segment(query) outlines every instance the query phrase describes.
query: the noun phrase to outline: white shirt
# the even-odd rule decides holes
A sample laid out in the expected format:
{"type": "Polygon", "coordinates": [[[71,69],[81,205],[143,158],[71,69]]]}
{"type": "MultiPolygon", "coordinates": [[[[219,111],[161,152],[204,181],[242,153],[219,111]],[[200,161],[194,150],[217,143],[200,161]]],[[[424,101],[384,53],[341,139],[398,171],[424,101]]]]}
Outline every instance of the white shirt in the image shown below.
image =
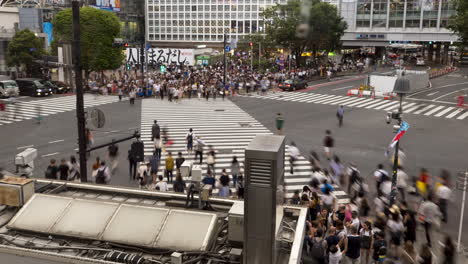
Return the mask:
{"type": "Polygon", "coordinates": [[[388,174],[385,170],[381,169],[378,170],[377,169],[374,173],[374,176],[377,181],[381,181],[382,180],[382,176],[388,176],[388,174]]]}
{"type": "Polygon", "coordinates": [[[408,176],[403,170],[398,170],[397,173],[397,187],[402,188],[406,188],[407,184],[408,176]]]}
{"type": "Polygon", "coordinates": [[[437,190],[437,196],[439,199],[450,200],[452,196],[452,192],[447,186],[443,185],[441,185],[437,190]]]}
{"type": "Polygon", "coordinates": [[[337,246],[338,250],[338,251],[334,253],[330,253],[329,256],[329,264],[339,264],[342,258],[342,254],[340,248],[338,247],[337,246]]]}
{"type": "Polygon", "coordinates": [[[383,194],[387,196],[391,193],[391,189],[392,185],[391,181],[385,181],[381,184],[380,188],[383,194]]]}
{"type": "Polygon", "coordinates": [[[289,152],[291,157],[296,158],[300,155],[299,149],[295,146],[289,146],[289,152]]]}
{"type": "Polygon", "coordinates": [[[168,189],[167,183],[163,181],[160,181],[156,184],[155,189],[158,187],[159,187],[159,191],[166,192],[168,189]]]}
{"type": "Polygon", "coordinates": [[[330,193],[329,195],[322,194],[321,197],[321,201],[322,199],[323,204],[331,206],[332,204],[333,206],[333,202],[335,198],[333,194],[330,193]]]}

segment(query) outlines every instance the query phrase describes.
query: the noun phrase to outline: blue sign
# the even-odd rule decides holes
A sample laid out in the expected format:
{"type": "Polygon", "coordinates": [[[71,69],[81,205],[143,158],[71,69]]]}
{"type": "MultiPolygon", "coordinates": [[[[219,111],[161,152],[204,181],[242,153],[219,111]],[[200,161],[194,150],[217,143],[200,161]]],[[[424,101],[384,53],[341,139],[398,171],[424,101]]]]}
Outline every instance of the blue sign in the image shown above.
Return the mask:
{"type": "Polygon", "coordinates": [[[231,51],[231,47],[227,45],[226,47],[225,45],[225,52],[230,52],[231,51]]]}

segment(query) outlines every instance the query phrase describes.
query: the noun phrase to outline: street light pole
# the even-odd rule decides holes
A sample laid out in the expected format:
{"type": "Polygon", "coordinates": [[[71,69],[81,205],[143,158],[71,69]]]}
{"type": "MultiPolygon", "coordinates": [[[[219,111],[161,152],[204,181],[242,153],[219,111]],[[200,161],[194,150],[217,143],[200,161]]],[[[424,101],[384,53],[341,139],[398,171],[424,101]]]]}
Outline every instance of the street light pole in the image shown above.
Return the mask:
{"type": "MultiPolygon", "coordinates": [[[[224,33],[223,48],[223,71],[224,69],[223,78],[223,89],[225,89],[226,83],[226,40],[227,42],[226,37],[226,33],[224,33]]],[[[224,90],[223,91],[224,93],[224,90]]]]}
{"type": "Polygon", "coordinates": [[[87,174],[86,151],[86,136],[85,125],[84,104],[83,93],[82,70],[81,60],[80,37],[80,1],[72,1],[73,30],[73,42],[72,42],[74,56],[73,61],[75,73],[76,101],[76,109],[77,119],[79,151],[80,171],[81,178],[81,182],[87,182],[87,174]]]}
{"type": "MultiPolygon", "coordinates": [[[[397,194],[398,192],[396,184],[397,184],[397,173],[398,169],[399,151],[399,144],[400,140],[399,139],[396,143],[395,148],[393,166],[392,181],[390,199],[390,205],[393,205],[397,194]]],[[[398,114],[398,126],[400,127],[402,123],[401,114],[402,116],[402,106],[403,94],[400,94],[400,100],[398,114]]]]}

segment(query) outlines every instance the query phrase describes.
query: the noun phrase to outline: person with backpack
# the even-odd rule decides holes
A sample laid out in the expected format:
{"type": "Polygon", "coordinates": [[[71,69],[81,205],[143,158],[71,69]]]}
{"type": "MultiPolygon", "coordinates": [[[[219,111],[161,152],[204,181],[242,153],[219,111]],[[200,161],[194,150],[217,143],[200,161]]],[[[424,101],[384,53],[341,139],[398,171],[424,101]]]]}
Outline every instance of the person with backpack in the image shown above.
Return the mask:
{"type": "Polygon", "coordinates": [[[355,264],[359,264],[360,262],[360,257],[361,245],[362,241],[360,236],[359,236],[357,232],[358,232],[355,226],[351,226],[350,229],[350,234],[346,237],[344,241],[344,245],[345,249],[344,249],[343,253],[346,257],[347,263],[355,264]]]}
{"type": "Polygon", "coordinates": [[[187,144],[187,150],[189,154],[191,154],[193,150],[193,143],[195,135],[192,128],[190,128],[189,131],[186,136],[187,144]]]}
{"type": "Polygon", "coordinates": [[[384,238],[385,238],[385,234],[383,232],[379,232],[377,233],[376,234],[375,239],[372,246],[373,252],[372,258],[375,263],[382,263],[385,261],[387,252],[387,244],[384,238]]]}
{"type": "Polygon", "coordinates": [[[312,235],[308,236],[307,240],[309,248],[309,255],[315,263],[325,263],[326,251],[326,241],[322,238],[323,234],[321,229],[316,229],[314,235],[312,235]]]}
{"type": "Polygon", "coordinates": [[[51,159],[50,161],[50,165],[47,168],[45,172],[45,178],[48,179],[52,179],[56,180],[57,179],[58,167],[57,168],[55,159],[51,159]]]}
{"type": "Polygon", "coordinates": [[[376,183],[377,196],[382,196],[381,185],[384,180],[384,179],[388,177],[388,172],[384,170],[384,168],[383,164],[379,164],[377,165],[377,169],[374,173],[374,176],[376,183]]]}
{"type": "Polygon", "coordinates": [[[107,184],[110,182],[111,178],[110,172],[104,161],[101,161],[100,166],[97,171],[95,179],[95,183],[98,184],[107,184]]]}

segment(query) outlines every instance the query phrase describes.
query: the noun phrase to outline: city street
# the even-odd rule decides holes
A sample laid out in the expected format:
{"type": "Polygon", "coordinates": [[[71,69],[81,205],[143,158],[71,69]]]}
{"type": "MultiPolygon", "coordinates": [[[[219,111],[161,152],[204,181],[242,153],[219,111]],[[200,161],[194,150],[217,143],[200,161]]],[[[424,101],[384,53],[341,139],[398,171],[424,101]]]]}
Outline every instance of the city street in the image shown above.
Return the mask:
{"type": "MultiPolygon", "coordinates": [[[[179,104],[153,99],[137,100],[135,105],[129,105],[128,101],[117,102],[116,97],[98,97],[93,105],[91,95],[86,95],[89,106],[103,110],[106,116],[106,125],[100,129],[93,129],[96,145],[130,135],[137,129],[141,129],[142,139],[145,144],[145,156],[152,154],[152,143],[150,139],[150,129],[154,118],[167,129],[169,136],[176,143],[166,149],[175,155],[179,150],[188,158],[185,148],[185,135],[190,127],[209,145],[213,145],[218,154],[216,173],[220,173],[222,168],[228,168],[233,154],[243,161],[243,150],[254,136],[261,133],[269,134],[275,131],[274,120],[276,113],[281,112],[285,117],[285,132],[290,145],[292,140],[297,144],[303,156],[308,156],[310,150],[316,150],[324,160],[322,152],[322,142],[326,128],[331,130],[336,142],[336,152],[346,163],[355,162],[364,177],[370,181],[371,193],[375,192],[372,174],[377,164],[383,163],[390,172],[390,160],[383,154],[393,135],[392,126],[385,123],[385,112],[365,107],[352,107],[350,102],[345,108],[344,127],[338,128],[335,112],[338,106],[335,99],[324,100],[330,103],[308,103],[304,98],[296,100],[281,100],[258,96],[240,96],[233,98],[234,105],[227,99],[223,102],[221,98],[209,101],[193,99],[179,104]]],[[[59,105],[61,101],[70,107],[64,110],[52,112],[39,124],[31,119],[4,124],[0,132],[0,137],[6,139],[0,152],[0,165],[9,170],[14,170],[13,161],[14,155],[29,147],[37,148],[39,153],[35,163],[36,167],[34,177],[42,177],[50,159],[69,159],[70,154],[76,156],[77,144],[75,111],[70,97],[58,97],[51,98],[40,98],[30,101],[26,98],[20,100],[24,104],[34,104],[52,107],[51,100],[59,105]]],[[[401,146],[406,154],[405,169],[411,177],[417,177],[420,168],[425,167],[435,177],[442,168],[450,169],[453,179],[458,172],[465,170],[466,143],[468,136],[465,132],[467,119],[461,120],[454,118],[439,118],[422,112],[404,115],[404,119],[410,124],[410,129],[403,139],[401,146]]],[[[309,183],[310,164],[301,156],[294,175],[289,174],[289,163],[286,157],[286,188],[289,194],[309,183]]],[[[119,167],[112,179],[111,184],[137,187],[137,183],[128,179],[128,171],[127,152],[133,139],[120,144],[119,167]]],[[[461,191],[454,190],[455,196],[449,210],[450,218],[446,230],[453,238],[457,234],[460,209],[461,191]]],[[[461,77],[447,77],[434,80],[441,95],[452,92],[463,85],[461,77]],[[445,84],[447,90],[443,90],[445,84]]],[[[336,97],[337,86],[351,85],[360,82],[352,80],[358,77],[346,77],[347,83],[338,84],[331,82],[320,88],[320,92],[336,97]]],[[[106,148],[92,153],[88,163],[88,171],[96,156],[106,159],[106,148]]],[[[424,93],[414,95],[412,100],[424,98],[424,93]]],[[[298,93],[289,93],[290,95],[307,96],[313,93],[298,93]]],[[[463,237],[464,244],[468,243],[468,237],[463,237]]],[[[439,105],[445,105],[438,101],[433,101],[439,105]]],[[[412,99],[404,100],[409,104],[412,99]]],[[[380,110],[385,110],[392,106],[388,106],[380,110]]],[[[464,223],[468,224],[466,217],[464,223]]]]}

